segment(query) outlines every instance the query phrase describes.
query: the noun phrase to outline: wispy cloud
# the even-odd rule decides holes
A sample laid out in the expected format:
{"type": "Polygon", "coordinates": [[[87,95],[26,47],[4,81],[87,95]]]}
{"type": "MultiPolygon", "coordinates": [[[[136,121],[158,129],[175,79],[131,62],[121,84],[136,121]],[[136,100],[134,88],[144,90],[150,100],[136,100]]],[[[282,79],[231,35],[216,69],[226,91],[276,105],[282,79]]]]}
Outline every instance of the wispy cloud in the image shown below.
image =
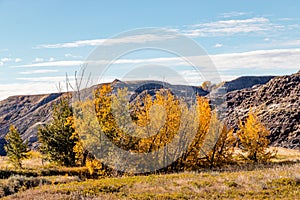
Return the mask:
{"type": "Polygon", "coordinates": [[[8,57],[5,57],[0,59],[2,63],[3,62],[8,62],[12,61],[12,59],[8,57]]]}
{"type": "Polygon", "coordinates": [[[73,60],[69,60],[65,61],[59,61],[49,62],[45,62],[29,64],[15,66],[11,66],[11,68],[21,68],[38,67],[62,67],[75,66],[79,66],[83,64],[83,61],[73,60]]]}
{"type": "Polygon", "coordinates": [[[223,44],[219,43],[218,43],[214,45],[215,48],[219,48],[223,46],[223,44]]]}
{"type": "Polygon", "coordinates": [[[237,17],[246,15],[249,13],[242,12],[238,12],[234,11],[232,12],[222,13],[220,16],[224,18],[225,18],[237,17]]]}
{"type": "MultiPolygon", "coordinates": [[[[209,56],[213,62],[223,80],[229,80],[238,76],[236,73],[242,74],[240,72],[245,71],[249,75],[261,75],[265,73],[276,75],[278,71],[291,73],[299,70],[300,58],[300,51],[299,47],[294,49],[284,49],[262,50],[251,51],[239,53],[233,53],[210,55],[209,56]]],[[[57,92],[57,86],[59,82],[63,83],[67,80],[65,76],[47,76],[43,77],[20,77],[16,79],[24,83],[8,84],[0,84],[1,91],[0,92],[0,99],[11,95],[22,94],[35,94],[42,93],[57,92]]],[[[167,67],[182,66],[189,66],[189,63],[185,62],[184,58],[176,57],[159,57],[161,58],[135,59],[122,59],[114,62],[119,65],[124,64],[138,64],[143,65],[147,63],[152,63],[161,64],[167,67]]],[[[177,72],[187,81],[191,84],[199,84],[199,80],[203,80],[199,77],[199,73],[191,70],[184,70],[184,69],[177,72]]],[[[68,66],[74,66],[74,64],[81,64],[83,61],[58,61],[56,62],[36,63],[29,65],[40,66],[40,65],[47,66],[53,66],[54,63],[57,66],[67,65],[68,66]]],[[[39,69],[20,73],[25,75],[38,73],[43,74],[57,71],[56,69],[47,71],[44,69],[39,69]]],[[[105,76],[103,80],[108,81],[112,81],[113,79],[119,77],[105,76]]],[[[194,57],[196,56],[187,58],[192,60],[202,59],[202,57],[194,57]]],[[[69,77],[72,82],[74,76],[69,77]]]]}
{"type": "MultiPolygon", "coordinates": [[[[251,51],[247,52],[235,53],[220,54],[210,55],[209,56],[213,61],[220,71],[235,69],[248,69],[257,68],[261,70],[266,69],[298,69],[300,62],[300,49],[298,48],[290,49],[284,49],[262,50],[251,51]]],[[[157,58],[137,59],[120,59],[113,62],[105,60],[91,61],[92,63],[99,64],[114,64],[118,65],[125,64],[140,64],[138,65],[156,64],[168,66],[190,66],[190,63],[186,62],[185,58],[175,57],[155,57],[157,58]]],[[[80,66],[87,62],[84,61],[57,61],[53,62],[47,62],[30,64],[24,65],[14,66],[14,68],[41,67],[50,67],[73,66],[80,66]]],[[[197,56],[188,57],[188,59],[204,61],[203,54],[197,58],[197,56]]]]}
{"type": "MultiPolygon", "coordinates": [[[[26,95],[41,94],[45,94],[68,91],[67,90],[66,85],[66,77],[64,76],[60,76],[56,77],[51,77],[29,78],[20,78],[24,82],[20,83],[0,84],[0,100],[2,100],[10,96],[17,95],[26,95]]],[[[75,77],[73,76],[69,76],[70,82],[70,84],[74,86],[75,84],[75,77]]],[[[105,77],[104,81],[109,82],[113,81],[116,77],[105,77]]]]}
{"type": "Polygon", "coordinates": [[[12,59],[8,57],[3,57],[5,58],[1,58],[0,61],[0,66],[4,66],[5,63],[13,61],[12,60],[12,59]]]}
{"type": "MultiPolygon", "coordinates": [[[[66,76],[50,76],[48,77],[23,77],[17,78],[15,79],[20,80],[32,82],[41,82],[54,83],[58,83],[66,80],[66,76]]],[[[71,79],[75,78],[73,76],[69,76],[70,80],[71,79]]]]}
{"type": "MultiPolygon", "coordinates": [[[[223,13],[222,15],[224,19],[216,21],[211,21],[211,22],[188,25],[173,29],[187,36],[196,38],[201,37],[231,36],[237,34],[262,33],[270,33],[285,29],[289,27],[290,29],[294,29],[293,25],[288,25],[284,25],[284,23],[278,24],[271,22],[269,18],[265,17],[252,17],[244,18],[250,13],[238,12],[223,13]]],[[[32,47],[36,49],[53,48],[67,48],[90,47],[102,45],[105,46],[117,45],[131,43],[131,44],[151,42],[152,41],[158,41],[167,39],[174,38],[174,35],[163,35],[148,33],[150,34],[141,34],[117,38],[105,39],[105,38],[86,40],[80,40],[69,42],[65,42],[53,44],[43,44],[32,47]]],[[[65,54],[65,57],[74,58],[71,54],[65,54]]]]}
{"type": "Polygon", "coordinates": [[[38,58],[35,58],[32,62],[36,63],[41,62],[45,61],[44,60],[43,58],[36,57],[38,58]]]}
{"type": "Polygon", "coordinates": [[[8,57],[3,57],[5,58],[1,58],[0,61],[0,66],[3,66],[5,63],[12,62],[18,63],[22,61],[22,59],[20,58],[15,58],[15,59],[8,57]]]}
{"type": "Polygon", "coordinates": [[[299,20],[299,18],[279,18],[279,20],[284,21],[292,21],[299,20]]]}
{"type": "Polygon", "coordinates": [[[82,58],[82,56],[72,55],[74,54],[68,53],[63,55],[67,58],[73,58],[77,59],[78,58],[82,58]]]}
{"type": "Polygon", "coordinates": [[[283,42],[280,43],[279,41],[280,46],[281,45],[286,46],[300,46],[300,39],[295,39],[297,40],[291,40],[283,42]]]}
{"type": "Polygon", "coordinates": [[[57,88],[57,85],[52,83],[52,84],[47,83],[35,82],[27,82],[25,83],[20,83],[4,84],[0,84],[0,100],[2,100],[10,96],[17,95],[24,95],[37,94],[41,94],[55,92],[59,92],[57,88]]]}
{"type": "Polygon", "coordinates": [[[72,48],[90,46],[97,46],[101,45],[108,46],[119,44],[134,43],[143,43],[153,41],[158,41],[175,37],[172,35],[166,35],[146,34],[142,34],[140,35],[136,35],[124,37],[108,39],[102,39],[86,40],[82,40],[71,42],[65,43],[49,44],[45,44],[39,45],[33,48],[41,49],[44,48],[72,48]]]}
{"type": "Polygon", "coordinates": [[[43,67],[69,67],[80,66],[84,64],[99,64],[103,65],[114,64],[164,64],[183,65],[185,61],[178,57],[161,57],[163,58],[158,57],[158,58],[138,59],[121,59],[113,61],[105,60],[82,61],[76,60],[66,60],[62,61],[46,62],[37,63],[22,65],[15,66],[11,66],[11,68],[22,68],[43,67]]]}
{"type": "MultiPolygon", "coordinates": [[[[219,71],[233,70],[233,69],[237,70],[246,69],[255,69],[258,76],[261,71],[266,69],[269,70],[292,70],[296,71],[299,70],[300,58],[300,49],[274,49],[272,50],[259,50],[240,53],[219,54],[210,56],[213,61],[217,67],[219,71]]],[[[251,73],[255,73],[252,70],[251,73]]]]}
{"type": "Polygon", "coordinates": [[[20,58],[16,58],[15,61],[17,63],[21,62],[23,60],[20,58]]]}
{"type": "Polygon", "coordinates": [[[41,74],[54,73],[60,71],[58,70],[44,69],[40,69],[42,70],[37,70],[27,71],[19,72],[19,74],[29,75],[32,74],[41,74]]]}
{"type": "Polygon", "coordinates": [[[183,31],[183,33],[189,36],[194,37],[198,37],[219,36],[230,35],[242,33],[246,33],[259,32],[271,30],[275,28],[281,28],[281,26],[275,25],[271,23],[269,19],[262,17],[253,17],[255,18],[244,19],[240,19],[222,20],[213,22],[197,24],[190,26],[190,29],[186,30],[183,31]]]}

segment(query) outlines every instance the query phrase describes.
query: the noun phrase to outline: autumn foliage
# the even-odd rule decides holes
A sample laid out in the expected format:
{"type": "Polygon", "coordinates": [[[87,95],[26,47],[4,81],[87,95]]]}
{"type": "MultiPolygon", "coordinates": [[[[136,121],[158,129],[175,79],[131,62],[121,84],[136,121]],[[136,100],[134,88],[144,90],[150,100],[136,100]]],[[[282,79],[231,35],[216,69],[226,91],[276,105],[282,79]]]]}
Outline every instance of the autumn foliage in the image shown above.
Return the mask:
{"type": "Polygon", "coordinates": [[[267,137],[270,133],[260,122],[255,112],[250,111],[245,122],[240,122],[240,127],[237,134],[219,118],[217,110],[212,110],[208,98],[197,96],[194,103],[188,103],[183,98],[175,97],[169,89],[158,89],[155,94],[150,95],[146,93],[130,102],[130,94],[126,88],[112,90],[111,84],[104,84],[99,88],[94,90],[93,97],[84,101],[74,102],[72,110],[67,100],[63,100],[53,109],[53,121],[39,129],[39,139],[42,144],[41,149],[47,156],[49,160],[69,166],[86,166],[91,174],[105,174],[109,171],[123,171],[127,163],[131,163],[132,171],[149,168],[156,170],[155,166],[163,166],[160,170],[164,172],[174,171],[195,170],[204,167],[212,167],[235,163],[237,161],[234,155],[237,142],[243,151],[243,159],[255,162],[265,162],[274,157],[275,153],[267,150],[269,143],[267,137]],[[153,157],[142,158],[138,160],[122,155],[113,154],[115,147],[132,154],[148,154],[153,157]],[[105,158],[107,162],[114,163],[115,168],[110,170],[106,163],[102,163],[101,158],[105,158]],[[111,143],[113,146],[107,145],[111,143]]]}
{"type": "MultiPolygon", "coordinates": [[[[101,88],[95,91],[95,108],[97,119],[100,125],[101,131],[117,146],[128,151],[139,153],[148,153],[157,151],[163,149],[163,153],[158,155],[153,165],[162,164],[167,167],[163,170],[193,170],[206,165],[212,166],[226,164],[232,159],[233,145],[235,139],[232,134],[232,130],[230,130],[220,122],[210,108],[209,101],[202,97],[197,97],[195,105],[189,105],[182,100],[177,98],[168,90],[161,90],[157,91],[154,98],[148,94],[131,105],[127,98],[128,94],[127,89],[119,89],[116,94],[113,94],[110,85],[103,85],[101,88]],[[184,148],[184,144],[189,142],[188,148],[184,148]],[[175,162],[168,163],[171,159],[175,162]],[[172,145],[176,141],[176,146],[172,145]]],[[[142,162],[140,159],[136,166],[143,166],[142,162]]]]}
{"type": "Polygon", "coordinates": [[[240,125],[239,126],[240,130],[237,132],[244,154],[241,155],[244,159],[255,162],[265,162],[270,161],[270,159],[275,157],[277,152],[273,151],[269,151],[268,149],[269,141],[267,137],[270,133],[260,121],[258,117],[257,112],[254,112],[251,108],[245,122],[240,121],[240,125]]]}

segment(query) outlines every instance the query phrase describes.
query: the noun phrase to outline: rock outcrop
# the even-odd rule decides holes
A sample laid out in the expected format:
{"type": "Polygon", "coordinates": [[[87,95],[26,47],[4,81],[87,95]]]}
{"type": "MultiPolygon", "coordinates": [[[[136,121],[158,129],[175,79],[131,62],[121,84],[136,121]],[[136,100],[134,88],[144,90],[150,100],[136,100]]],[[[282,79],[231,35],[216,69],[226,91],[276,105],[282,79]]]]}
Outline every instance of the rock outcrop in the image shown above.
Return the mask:
{"type": "Polygon", "coordinates": [[[237,129],[238,125],[238,119],[244,119],[251,106],[253,110],[257,110],[262,123],[269,129],[271,133],[269,137],[272,145],[295,149],[300,149],[300,72],[292,75],[275,77],[265,84],[251,88],[240,90],[230,92],[226,94],[227,114],[226,121],[227,119],[229,125],[237,129]]]}

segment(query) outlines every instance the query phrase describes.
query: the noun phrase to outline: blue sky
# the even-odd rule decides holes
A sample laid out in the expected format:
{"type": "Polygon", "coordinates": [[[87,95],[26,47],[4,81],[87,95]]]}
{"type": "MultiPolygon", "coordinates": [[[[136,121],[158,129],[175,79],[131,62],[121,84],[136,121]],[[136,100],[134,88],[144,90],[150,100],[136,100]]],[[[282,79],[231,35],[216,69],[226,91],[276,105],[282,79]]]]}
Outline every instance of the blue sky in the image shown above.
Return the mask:
{"type": "MultiPolygon", "coordinates": [[[[31,94],[53,92],[57,91],[58,82],[63,82],[65,74],[69,74],[71,78],[75,71],[80,69],[82,63],[105,39],[110,38],[122,32],[138,28],[155,27],[175,30],[194,40],[203,47],[212,60],[221,75],[222,80],[228,80],[243,75],[277,75],[290,74],[299,70],[300,60],[300,2],[290,0],[282,1],[278,0],[250,1],[232,0],[220,1],[139,1],[135,0],[121,1],[34,1],[0,0],[0,99],[17,94],[31,94]]],[[[145,52],[141,55],[137,55],[136,59],[159,58],[164,63],[170,55],[145,52]]],[[[191,84],[200,84],[198,79],[192,76],[193,72],[186,69],[184,72],[178,72],[185,75],[191,84]]],[[[120,78],[121,74],[112,73],[106,79],[120,78]]],[[[135,54],[129,58],[134,59],[135,54]]]]}

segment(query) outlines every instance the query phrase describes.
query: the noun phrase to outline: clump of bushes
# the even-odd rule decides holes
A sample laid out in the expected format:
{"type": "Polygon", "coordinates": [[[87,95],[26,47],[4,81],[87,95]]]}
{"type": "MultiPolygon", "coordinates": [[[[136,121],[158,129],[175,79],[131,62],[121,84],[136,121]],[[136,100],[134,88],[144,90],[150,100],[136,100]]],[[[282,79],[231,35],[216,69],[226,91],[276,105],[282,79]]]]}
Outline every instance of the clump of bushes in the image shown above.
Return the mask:
{"type": "Polygon", "coordinates": [[[28,189],[44,185],[60,184],[64,183],[77,182],[82,181],[76,176],[65,176],[67,175],[62,176],[42,177],[28,177],[20,175],[14,175],[5,180],[0,180],[0,198],[17,193],[17,192],[24,191],[28,189]]]}
{"type": "MultiPolygon", "coordinates": [[[[239,129],[236,134],[219,119],[217,110],[213,109],[208,98],[198,96],[195,100],[195,105],[189,105],[183,100],[173,95],[171,91],[164,89],[156,91],[155,97],[148,94],[131,105],[127,98],[129,93],[126,88],[120,89],[114,94],[111,85],[105,85],[94,91],[94,99],[76,102],[70,107],[70,97],[62,97],[54,107],[52,114],[52,122],[39,128],[38,134],[40,145],[40,150],[46,160],[61,166],[74,168],[60,169],[44,169],[37,173],[44,175],[60,175],[64,173],[81,177],[88,177],[111,176],[115,171],[117,176],[123,171],[138,172],[155,171],[161,173],[166,173],[182,171],[195,171],[206,168],[222,167],[240,162],[235,155],[235,147],[238,142],[242,152],[239,156],[243,161],[256,164],[269,162],[277,153],[268,149],[269,142],[268,138],[269,132],[259,120],[256,112],[250,111],[245,121],[240,122],[239,129]],[[154,152],[162,151],[150,162],[146,156],[141,159],[125,155],[112,156],[114,145],[131,153],[150,155],[154,152]],[[100,152],[108,158],[106,163],[113,163],[114,167],[97,160],[91,152],[100,152]],[[127,126],[133,121],[136,126],[127,126]],[[109,140],[103,140],[103,133],[109,140]],[[130,114],[123,113],[131,110],[130,114]],[[109,145],[108,141],[114,144],[109,145]],[[160,169],[155,169],[160,165],[160,169]]],[[[20,151],[12,151],[7,147],[7,152],[18,152],[12,157],[17,166],[21,167],[21,161],[28,156],[27,149],[16,130],[13,126],[10,132],[14,133],[8,144],[20,151]]]]}
{"type": "Polygon", "coordinates": [[[18,176],[12,176],[6,180],[2,181],[0,184],[0,197],[8,196],[9,195],[22,191],[26,190],[30,188],[36,187],[40,185],[51,184],[51,181],[48,180],[44,178],[38,177],[28,177],[22,176],[16,175],[18,176]]]}

